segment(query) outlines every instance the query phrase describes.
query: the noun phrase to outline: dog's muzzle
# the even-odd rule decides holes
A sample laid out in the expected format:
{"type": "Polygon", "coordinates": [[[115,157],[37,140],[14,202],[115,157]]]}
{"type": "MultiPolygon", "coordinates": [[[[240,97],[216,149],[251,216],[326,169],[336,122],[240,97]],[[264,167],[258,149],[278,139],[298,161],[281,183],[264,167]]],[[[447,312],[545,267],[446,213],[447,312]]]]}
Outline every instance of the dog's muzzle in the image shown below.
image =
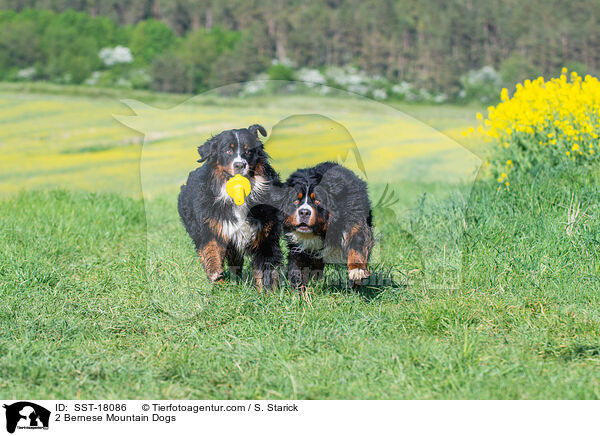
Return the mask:
{"type": "Polygon", "coordinates": [[[233,161],[232,166],[232,173],[234,174],[238,174],[245,175],[248,171],[248,164],[246,160],[237,158],[233,161]]]}
{"type": "Polygon", "coordinates": [[[314,210],[310,207],[305,205],[297,209],[296,214],[296,220],[298,224],[295,229],[300,232],[307,233],[312,231],[312,225],[314,210]]]}

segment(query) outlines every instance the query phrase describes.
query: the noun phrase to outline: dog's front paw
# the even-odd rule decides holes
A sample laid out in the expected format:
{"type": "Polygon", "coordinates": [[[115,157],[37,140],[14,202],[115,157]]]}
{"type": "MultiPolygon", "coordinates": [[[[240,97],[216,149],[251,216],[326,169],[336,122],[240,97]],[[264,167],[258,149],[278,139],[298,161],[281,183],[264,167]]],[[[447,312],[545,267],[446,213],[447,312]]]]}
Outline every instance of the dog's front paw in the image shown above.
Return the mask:
{"type": "Polygon", "coordinates": [[[353,286],[358,286],[362,285],[362,280],[368,278],[370,274],[366,269],[360,268],[355,268],[348,271],[348,273],[349,279],[353,286]]]}
{"type": "Polygon", "coordinates": [[[212,273],[207,273],[208,279],[212,282],[214,282],[223,283],[224,279],[224,272],[225,271],[221,270],[220,271],[210,272],[212,273]]]}

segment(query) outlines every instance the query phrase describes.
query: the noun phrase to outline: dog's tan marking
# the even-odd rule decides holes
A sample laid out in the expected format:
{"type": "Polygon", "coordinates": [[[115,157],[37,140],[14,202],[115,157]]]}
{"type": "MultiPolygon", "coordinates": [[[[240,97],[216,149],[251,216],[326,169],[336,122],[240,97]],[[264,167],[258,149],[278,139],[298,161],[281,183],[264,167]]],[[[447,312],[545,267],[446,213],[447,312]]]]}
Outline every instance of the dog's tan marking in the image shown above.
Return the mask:
{"type": "Polygon", "coordinates": [[[299,225],[299,223],[296,218],[296,213],[294,212],[293,214],[285,218],[285,225],[287,226],[291,226],[295,227],[299,225]]]}
{"type": "Polygon", "coordinates": [[[258,161],[253,170],[254,174],[258,176],[263,176],[265,175],[265,171],[263,163],[260,161],[258,161]]]}
{"type": "Polygon", "coordinates": [[[211,218],[207,218],[205,221],[208,226],[212,232],[220,237],[226,242],[228,241],[228,236],[224,230],[223,223],[220,221],[211,218]]]}
{"type": "Polygon", "coordinates": [[[371,250],[374,244],[373,237],[370,227],[365,223],[359,223],[352,227],[349,233],[344,238],[346,244],[349,244],[356,235],[361,232],[364,239],[364,244],[359,251],[352,248],[348,250],[348,257],[347,262],[349,278],[355,284],[359,284],[362,279],[369,277],[368,262],[371,250]]]}
{"type": "Polygon", "coordinates": [[[328,226],[328,221],[323,217],[315,211],[315,217],[316,215],[315,221],[317,229],[320,233],[326,233],[328,226]]]}
{"type": "Polygon", "coordinates": [[[362,253],[351,248],[348,252],[348,258],[347,262],[348,270],[359,269],[367,269],[367,261],[366,256],[362,253]]]}
{"type": "Polygon", "coordinates": [[[360,230],[362,226],[361,227],[361,223],[356,223],[356,224],[352,226],[349,232],[345,233],[344,234],[342,244],[346,247],[348,244],[353,238],[360,230]]]}
{"type": "Polygon", "coordinates": [[[370,276],[370,274],[367,268],[367,256],[360,252],[353,249],[350,249],[348,253],[348,276],[353,285],[360,285],[362,280],[370,276]]]}
{"type": "Polygon", "coordinates": [[[273,224],[272,222],[267,222],[256,234],[250,245],[252,249],[257,249],[269,236],[272,230],[273,224]]]}
{"type": "Polygon", "coordinates": [[[222,277],[223,271],[223,262],[225,254],[225,247],[220,244],[216,241],[210,241],[205,246],[200,249],[198,253],[201,259],[204,268],[210,281],[214,282],[222,277]]]}

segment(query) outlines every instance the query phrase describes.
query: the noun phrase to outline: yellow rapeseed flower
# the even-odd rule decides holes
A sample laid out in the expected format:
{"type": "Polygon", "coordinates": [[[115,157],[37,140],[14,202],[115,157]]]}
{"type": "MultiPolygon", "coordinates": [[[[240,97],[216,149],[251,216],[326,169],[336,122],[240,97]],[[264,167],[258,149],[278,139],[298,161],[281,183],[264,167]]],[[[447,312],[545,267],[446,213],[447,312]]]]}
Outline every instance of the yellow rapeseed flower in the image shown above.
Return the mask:
{"type": "Polygon", "coordinates": [[[549,153],[572,157],[572,153],[580,156],[589,145],[589,157],[596,159],[593,145],[600,146],[600,80],[589,75],[582,77],[575,72],[569,73],[567,69],[563,68],[560,76],[546,81],[541,77],[517,84],[511,97],[507,88],[501,89],[501,101],[495,106],[487,107],[487,117],[477,112],[477,120],[481,122],[479,130],[483,130],[484,139],[493,140],[510,150],[514,147],[515,153],[549,153]],[[522,149],[528,144],[538,144],[534,147],[522,149]]]}

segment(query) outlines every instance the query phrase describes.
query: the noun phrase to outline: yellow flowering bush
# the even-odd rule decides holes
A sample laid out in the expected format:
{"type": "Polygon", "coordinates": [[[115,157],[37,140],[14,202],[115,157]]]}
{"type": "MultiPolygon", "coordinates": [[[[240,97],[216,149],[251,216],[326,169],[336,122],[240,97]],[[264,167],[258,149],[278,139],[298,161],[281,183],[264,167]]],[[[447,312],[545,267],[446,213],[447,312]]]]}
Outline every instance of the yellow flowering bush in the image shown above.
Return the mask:
{"type": "Polygon", "coordinates": [[[501,101],[497,106],[489,106],[487,118],[478,112],[477,117],[480,124],[478,130],[487,141],[492,140],[500,145],[501,152],[495,154],[492,168],[499,183],[509,186],[508,178],[513,166],[526,170],[538,165],[557,165],[567,161],[577,164],[597,161],[600,147],[600,81],[596,78],[588,75],[583,78],[573,71],[569,76],[567,69],[563,69],[560,77],[546,81],[541,77],[517,85],[514,94],[510,97],[506,88],[501,90],[501,101]]]}

